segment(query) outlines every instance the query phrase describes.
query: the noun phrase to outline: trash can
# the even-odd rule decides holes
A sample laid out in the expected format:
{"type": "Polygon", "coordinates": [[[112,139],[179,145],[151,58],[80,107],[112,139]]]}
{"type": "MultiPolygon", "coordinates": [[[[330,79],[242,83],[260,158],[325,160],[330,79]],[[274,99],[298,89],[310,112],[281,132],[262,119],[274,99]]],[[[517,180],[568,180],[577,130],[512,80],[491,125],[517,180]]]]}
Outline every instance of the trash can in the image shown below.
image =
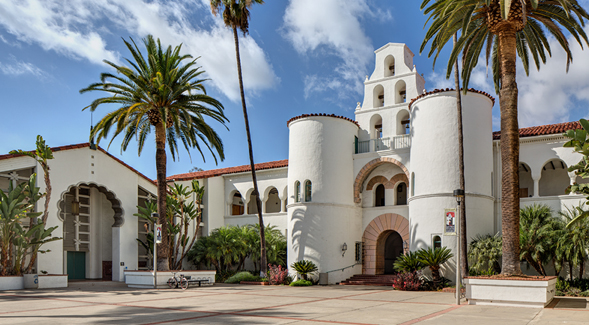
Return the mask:
{"type": "Polygon", "coordinates": [[[319,285],[328,285],[328,273],[319,273],[319,285]]]}

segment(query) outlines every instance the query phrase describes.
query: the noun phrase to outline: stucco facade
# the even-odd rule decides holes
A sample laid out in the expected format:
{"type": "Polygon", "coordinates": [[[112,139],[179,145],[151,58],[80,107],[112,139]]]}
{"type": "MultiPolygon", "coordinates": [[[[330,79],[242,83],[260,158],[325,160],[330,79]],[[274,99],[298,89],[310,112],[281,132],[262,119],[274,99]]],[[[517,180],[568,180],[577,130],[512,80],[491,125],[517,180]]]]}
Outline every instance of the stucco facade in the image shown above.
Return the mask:
{"type": "MultiPolygon", "coordinates": [[[[288,243],[288,264],[304,259],[313,260],[321,273],[329,273],[329,283],[337,283],[355,274],[381,274],[391,272],[392,262],[400,253],[428,246],[446,246],[454,250],[457,236],[445,233],[446,210],[457,208],[452,191],[458,187],[458,142],[455,92],[450,90],[425,91],[425,81],[413,64],[413,53],[403,44],[389,43],[376,51],[375,71],[366,79],[364,100],[356,106],[354,119],[324,114],[302,115],[289,120],[289,159],[255,165],[266,225],[276,226],[286,235],[288,243]]],[[[59,149],[51,162],[53,189],[49,226],[59,226],[55,234],[66,239],[47,245],[53,252],[39,256],[38,269],[54,273],[68,273],[68,252],[85,252],[85,278],[103,278],[105,273],[104,262],[112,263],[112,280],[122,281],[124,269],[140,269],[145,267],[145,257],[135,239],[142,236],[143,223],[133,215],[139,202],[152,198],[157,189],[153,182],[101,149],[93,150],[86,144],[59,149]],[[84,213],[70,225],[71,215],[67,208],[74,196],[86,200],[84,213]]],[[[488,94],[472,90],[462,97],[463,111],[467,219],[469,239],[478,234],[495,234],[501,230],[500,190],[501,176],[499,134],[492,131],[492,109],[495,99],[488,94]]],[[[562,135],[563,130],[579,127],[574,123],[523,129],[520,133],[520,194],[522,206],[535,203],[547,203],[555,212],[578,203],[584,197],[577,195],[565,195],[565,189],[570,183],[583,181],[565,169],[581,159],[569,148],[562,148],[566,140],[562,135]]],[[[228,168],[169,176],[167,181],[186,184],[197,178],[205,188],[202,235],[222,226],[258,223],[249,165],[228,168]]],[[[9,181],[17,181],[41,170],[31,158],[0,156],[0,188],[6,189],[9,181]]],[[[453,276],[448,268],[444,276],[453,276]]]]}

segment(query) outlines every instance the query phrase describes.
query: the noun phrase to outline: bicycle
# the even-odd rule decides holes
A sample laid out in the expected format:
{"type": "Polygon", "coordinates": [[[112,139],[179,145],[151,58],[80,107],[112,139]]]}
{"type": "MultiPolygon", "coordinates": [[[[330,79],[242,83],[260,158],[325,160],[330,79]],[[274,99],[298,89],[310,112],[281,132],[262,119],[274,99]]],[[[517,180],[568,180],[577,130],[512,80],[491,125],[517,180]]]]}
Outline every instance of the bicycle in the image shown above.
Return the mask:
{"type": "Polygon", "coordinates": [[[182,290],[186,290],[188,287],[188,280],[184,277],[183,273],[178,276],[176,276],[177,272],[172,272],[173,275],[174,276],[167,281],[168,286],[172,289],[180,287],[182,290]]]}

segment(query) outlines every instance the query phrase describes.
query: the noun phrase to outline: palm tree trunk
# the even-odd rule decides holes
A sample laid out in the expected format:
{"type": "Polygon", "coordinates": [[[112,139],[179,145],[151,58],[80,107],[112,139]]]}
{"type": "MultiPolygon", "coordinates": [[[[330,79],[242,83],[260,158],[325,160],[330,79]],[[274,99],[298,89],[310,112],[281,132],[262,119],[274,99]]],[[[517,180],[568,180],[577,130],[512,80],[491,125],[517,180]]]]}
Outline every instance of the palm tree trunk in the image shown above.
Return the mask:
{"type": "Polygon", "coordinates": [[[584,267],[584,263],[585,263],[584,259],[582,259],[580,260],[579,275],[579,279],[583,279],[584,267]]]}
{"type": "Polygon", "coordinates": [[[42,223],[46,225],[46,224],[48,217],[48,212],[49,204],[51,196],[52,189],[50,180],[49,175],[49,167],[47,162],[41,164],[44,172],[44,180],[46,187],[46,192],[44,204],[44,212],[42,218],[42,223]]]}
{"type": "MultiPolygon", "coordinates": [[[[455,73],[455,82],[457,106],[458,133],[459,155],[459,186],[461,190],[465,191],[465,180],[464,175],[465,171],[464,162],[463,128],[462,109],[459,72],[458,61],[456,61],[454,75],[455,73]]],[[[461,250],[460,254],[461,264],[461,273],[464,277],[468,275],[468,249],[466,215],[466,194],[460,205],[460,226],[461,250]]],[[[457,42],[457,34],[454,34],[453,39],[454,47],[457,42]]]]}
{"type": "Polygon", "coordinates": [[[239,43],[238,39],[237,28],[233,26],[233,30],[236,52],[236,56],[238,75],[242,105],[246,132],[248,144],[249,156],[254,190],[252,194],[255,196],[258,215],[260,230],[261,256],[260,259],[261,273],[265,276],[267,272],[266,241],[265,242],[264,224],[262,214],[262,206],[257,184],[254,161],[252,144],[250,132],[248,116],[246,106],[244,91],[240,58],[239,43]]]}
{"type": "Polygon", "coordinates": [[[504,28],[498,33],[499,46],[500,76],[501,88],[499,93],[501,117],[501,136],[500,140],[502,168],[502,192],[501,196],[502,230],[503,241],[502,246],[503,253],[502,258],[502,275],[522,275],[519,258],[520,252],[520,225],[519,216],[520,212],[519,197],[519,135],[517,103],[518,97],[518,91],[516,79],[516,32],[512,26],[505,24],[504,28]]]}
{"type": "Polygon", "coordinates": [[[169,271],[169,238],[166,214],[167,207],[166,206],[167,191],[166,174],[166,159],[167,159],[165,151],[165,119],[162,118],[159,123],[155,125],[156,151],[157,188],[157,209],[159,216],[158,222],[162,225],[162,243],[158,244],[157,250],[157,267],[159,271],[169,271]]]}
{"type": "Polygon", "coordinates": [[[573,264],[572,260],[573,259],[569,260],[568,265],[569,263],[569,279],[572,280],[573,280],[573,264]]]}

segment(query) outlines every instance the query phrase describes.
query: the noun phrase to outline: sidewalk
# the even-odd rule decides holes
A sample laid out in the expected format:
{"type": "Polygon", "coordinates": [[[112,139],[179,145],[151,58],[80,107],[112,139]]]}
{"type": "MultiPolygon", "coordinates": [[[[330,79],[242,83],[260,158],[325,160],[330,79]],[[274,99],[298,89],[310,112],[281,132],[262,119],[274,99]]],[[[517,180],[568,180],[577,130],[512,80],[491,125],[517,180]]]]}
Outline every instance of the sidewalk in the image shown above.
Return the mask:
{"type": "Polygon", "coordinates": [[[589,311],[586,298],[561,298],[546,309],[454,305],[453,293],[433,292],[399,292],[387,287],[344,286],[310,287],[256,286],[218,284],[209,287],[191,288],[185,291],[165,289],[130,289],[122,284],[109,282],[72,282],[69,288],[60,290],[39,290],[0,292],[0,324],[23,324],[37,322],[45,324],[415,324],[419,323],[430,324],[589,324],[589,311]]]}

